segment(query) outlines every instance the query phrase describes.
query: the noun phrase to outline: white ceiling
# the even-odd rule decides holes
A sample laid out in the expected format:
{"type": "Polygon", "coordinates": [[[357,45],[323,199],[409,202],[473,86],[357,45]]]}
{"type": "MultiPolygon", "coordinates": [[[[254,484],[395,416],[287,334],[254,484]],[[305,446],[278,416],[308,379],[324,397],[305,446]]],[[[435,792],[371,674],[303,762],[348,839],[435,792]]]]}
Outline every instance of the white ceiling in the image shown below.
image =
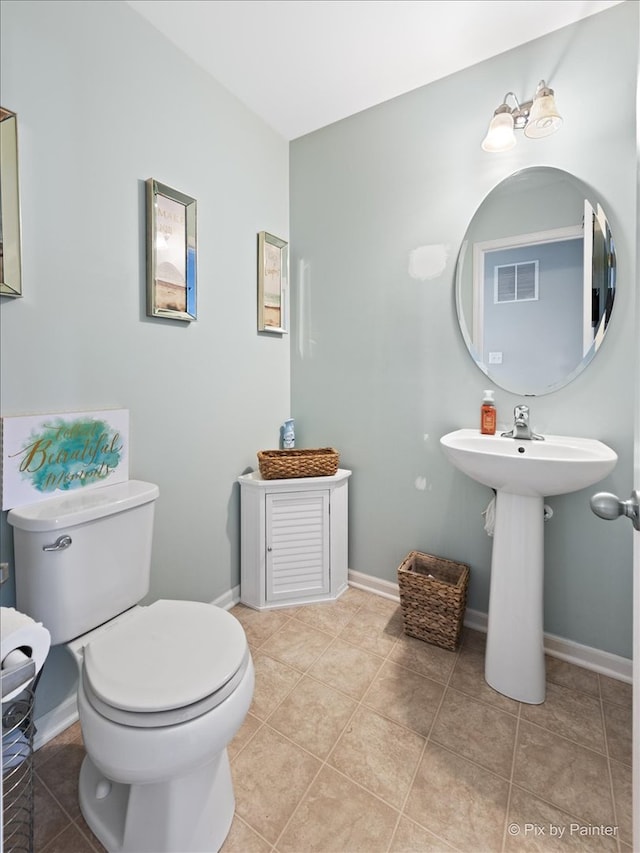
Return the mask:
{"type": "Polygon", "coordinates": [[[126,0],[138,12],[285,138],[290,140],[443,77],[621,2],[623,0],[126,0]]]}

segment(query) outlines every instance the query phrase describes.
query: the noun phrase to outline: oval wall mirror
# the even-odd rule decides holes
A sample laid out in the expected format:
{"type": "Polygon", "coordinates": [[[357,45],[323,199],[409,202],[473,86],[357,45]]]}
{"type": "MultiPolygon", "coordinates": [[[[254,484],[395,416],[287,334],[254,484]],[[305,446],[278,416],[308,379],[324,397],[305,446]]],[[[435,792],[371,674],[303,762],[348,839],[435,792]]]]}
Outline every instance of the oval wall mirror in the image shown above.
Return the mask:
{"type": "Polygon", "coordinates": [[[467,348],[479,368],[498,386],[517,395],[534,396],[556,391],[577,376],[589,363],[601,345],[609,325],[616,290],[616,262],[614,241],[605,213],[590,187],[569,173],[550,167],[531,167],[511,175],[493,189],[479,207],[468,228],[458,257],[456,273],[456,303],[459,323],[467,348]]]}

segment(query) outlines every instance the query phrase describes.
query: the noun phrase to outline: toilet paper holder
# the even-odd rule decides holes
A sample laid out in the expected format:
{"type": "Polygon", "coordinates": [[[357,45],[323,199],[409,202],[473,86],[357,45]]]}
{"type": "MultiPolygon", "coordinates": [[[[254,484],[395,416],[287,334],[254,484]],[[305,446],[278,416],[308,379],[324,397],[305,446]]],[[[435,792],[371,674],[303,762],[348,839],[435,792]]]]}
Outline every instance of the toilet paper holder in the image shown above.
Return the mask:
{"type": "Polygon", "coordinates": [[[34,659],[29,659],[23,663],[10,669],[0,670],[1,693],[3,701],[5,696],[9,695],[22,685],[26,688],[30,682],[35,677],[36,671],[36,665],[34,659]]]}
{"type": "Polygon", "coordinates": [[[3,765],[2,780],[3,785],[2,820],[5,849],[17,851],[30,851],[34,849],[34,776],[33,757],[35,685],[37,681],[35,660],[28,658],[25,662],[0,672],[2,699],[2,761],[3,765]],[[17,695],[13,695],[16,689],[20,691],[17,695]]]}

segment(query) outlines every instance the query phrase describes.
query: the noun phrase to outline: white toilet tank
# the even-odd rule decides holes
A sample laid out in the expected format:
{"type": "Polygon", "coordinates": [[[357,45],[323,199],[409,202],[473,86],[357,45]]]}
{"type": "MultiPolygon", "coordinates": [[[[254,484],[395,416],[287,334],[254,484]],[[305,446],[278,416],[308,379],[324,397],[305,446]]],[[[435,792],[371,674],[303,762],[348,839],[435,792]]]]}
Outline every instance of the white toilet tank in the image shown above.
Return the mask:
{"type": "Polygon", "coordinates": [[[51,645],[62,644],[98,626],[138,603],[149,590],[154,509],[159,490],[155,484],[132,480],[126,482],[68,494],[10,510],[7,519],[14,529],[16,608],[42,623],[51,632],[51,645]]]}

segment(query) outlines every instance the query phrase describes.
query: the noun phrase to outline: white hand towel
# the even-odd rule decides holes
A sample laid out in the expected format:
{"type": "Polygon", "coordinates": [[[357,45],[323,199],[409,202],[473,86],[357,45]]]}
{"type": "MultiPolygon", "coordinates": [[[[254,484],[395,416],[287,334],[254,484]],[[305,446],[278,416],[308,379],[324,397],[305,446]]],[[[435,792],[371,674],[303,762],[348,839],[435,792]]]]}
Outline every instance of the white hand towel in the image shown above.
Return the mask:
{"type": "Polygon", "coordinates": [[[494,496],[482,514],[485,519],[484,529],[491,538],[494,534],[495,522],[495,510],[496,498],[494,496]]]}

